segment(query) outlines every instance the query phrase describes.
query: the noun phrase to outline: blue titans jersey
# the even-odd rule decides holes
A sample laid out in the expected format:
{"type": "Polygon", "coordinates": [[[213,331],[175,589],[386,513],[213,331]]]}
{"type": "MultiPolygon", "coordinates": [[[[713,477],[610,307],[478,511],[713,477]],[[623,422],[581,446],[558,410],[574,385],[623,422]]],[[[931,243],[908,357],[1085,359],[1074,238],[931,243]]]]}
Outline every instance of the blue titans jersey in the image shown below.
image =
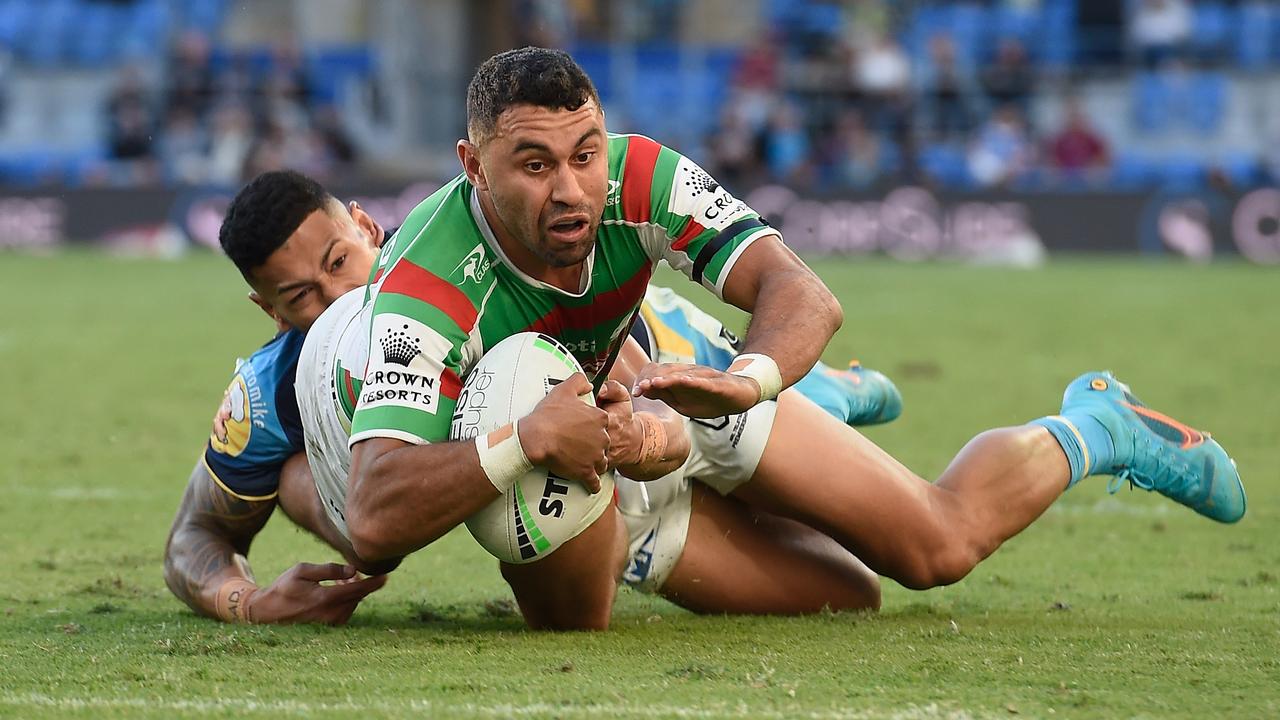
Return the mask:
{"type": "Polygon", "coordinates": [[[203,455],[203,462],[213,478],[224,490],[244,500],[268,500],[277,494],[281,467],[291,456],[304,451],[302,426],[294,386],[297,365],[305,335],[297,330],[289,330],[278,335],[249,358],[240,362],[227,393],[231,408],[231,417],[227,422],[227,439],[225,443],[211,436],[203,455]]]}
{"type": "Polygon", "coordinates": [[[740,341],[716,319],[698,308],[692,303],[669,289],[650,285],[647,289],[639,316],[631,329],[631,334],[655,362],[697,364],[725,371],[737,355],[740,341]]]}

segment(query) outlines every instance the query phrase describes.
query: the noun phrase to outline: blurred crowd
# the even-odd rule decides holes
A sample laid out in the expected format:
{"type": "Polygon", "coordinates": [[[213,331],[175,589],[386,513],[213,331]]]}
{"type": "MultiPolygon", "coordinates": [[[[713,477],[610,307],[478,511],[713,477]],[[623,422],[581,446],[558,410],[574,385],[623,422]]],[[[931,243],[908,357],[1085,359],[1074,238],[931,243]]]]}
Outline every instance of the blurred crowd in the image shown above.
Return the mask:
{"type": "MultiPolygon", "coordinates": [[[[748,186],[769,180],[802,187],[853,189],[902,180],[980,187],[1014,185],[1032,178],[1038,184],[1106,182],[1113,159],[1109,141],[1091,120],[1083,104],[1067,90],[1056,117],[1036,123],[1031,99],[1046,70],[1033,62],[1031,50],[1016,36],[1003,37],[979,52],[959,52],[953,35],[945,28],[929,33],[914,52],[904,46],[889,3],[878,0],[859,0],[842,4],[837,25],[817,31],[775,24],[744,52],[734,72],[730,93],[709,140],[709,163],[727,182],[748,186]]],[[[1187,0],[1140,0],[1127,18],[1134,61],[1160,67],[1186,57],[1190,26],[1187,0]]]]}
{"type": "Polygon", "coordinates": [[[102,112],[107,134],[107,160],[88,169],[86,181],[133,185],[164,183],[233,185],[268,169],[293,168],[324,179],[357,160],[357,151],[333,106],[319,101],[298,45],[287,39],[277,43],[264,63],[234,56],[215,67],[209,39],[200,31],[188,30],[178,36],[162,76],[149,82],[146,72],[138,65],[124,64],[102,112]]]}
{"type": "MultiPolygon", "coordinates": [[[[1151,187],[1172,182],[1194,187],[1222,176],[1241,185],[1280,178],[1280,144],[1261,141],[1280,129],[1262,104],[1241,105],[1241,79],[1273,78],[1280,65],[1280,3],[1265,0],[757,0],[750,14],[714,38],[722,20],[701,5],[674,0],[507,0],[511,20],[500,42],[569,48],[596,81],[619,129],[642,131],[677,145],[735,188],[780,181],[803,189],[851,190],[910,181],[965,188],[1151,187]],[[1112,83],[1109,93],[1097,93],[1099,79],[1112,83]]],[[[0,115],[16,116],[17,100],[5,114],[5,37],[19,62],[30,67],[116,67],[114,85],[100,111],[104,142],[64,150],[45,148],[43,117],[29,111],[15,142],[0,142],[0,183],[59,182],[126,185],[233,184],[264,170],[291,166],[326,180],[360,164],[359,147],[334,105],[343,92],[372,87],[378,45],[361,40],[347,49],[302,50],[285,35],[267,47],[234,50],[214,29],[236,5],[219,0],[58,0],[74,13],[15,2],[14,7],[44,8],[42,22],[24,24],[0,13],[0,115]],[[103,56],[120,37],[132,51],[103,56]],[[97,41],[60,42],[57,38],[81,38],[97,27],[97,41]],[[90,11],[108,14],[71,32],[90,11]]],[[[75,123],[62,134],[76,140],[98,134],[75,123]]],[[[419,82],[421,75],[403,75],[391,82],[419,82]]],[[[370,102],[385,103],[385,94],[369,91],[370,102]]]]}
{"type": "MultiPolygon", "coordinates": [[[[693,143],[686,130],[699,119],[681,115],[682,127],[668,127],[665,115],[647,110],[685,96],[650,91],[664,80],[640,63],[638,79],[621,91],[638,98],[622,116],[642,131],[677,139],[727,182],[740,187],[776,181],[803,188],[856,189],[905,180],[968,188],[1146,187],[1161,184],[1193,185],[1222,178],[1245,185],[1270,179],[1271,160],[1256,148],[1258,131],[1227,122],[1231,72],[1273,71],[1280,59],[1280,6],[1261,0],[955,0],[761,0],[761,31],[749,42],[735,45],[733,62],[706,77],[685,74],[669,81],[709,90],[714,120],[693,143]],[[1128,90],[1101,101],[1072,85],[1081,79],[1118,79],[1128,90]]],[[[600,0],[522,0],[525,41],[561,44],[582,52],[624,40],[646,49],[689,40],[689,27],[680,27],[678,5],[668,0],[639,0],[622,4],[600,0]]],[[[607,76],[610,63],[601,56],[591,69],[607,76]]]]}

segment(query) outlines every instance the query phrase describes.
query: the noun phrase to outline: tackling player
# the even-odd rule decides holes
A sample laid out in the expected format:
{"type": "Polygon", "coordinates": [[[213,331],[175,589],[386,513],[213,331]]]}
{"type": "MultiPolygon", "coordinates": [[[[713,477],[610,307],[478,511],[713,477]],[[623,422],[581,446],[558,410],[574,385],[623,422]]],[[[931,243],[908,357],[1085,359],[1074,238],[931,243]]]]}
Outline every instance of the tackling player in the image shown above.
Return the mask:
{"type": "MultiPolygon", "coordinates": [[[[926,482],[861,436],[819,412],[795,393],[778,394],[807,371],[841,321],[841,310],[819,280],[782,245],[779,235],[686,158],[644,137],[607,135],[595,88],[576,63],[563,52],[530,48],[498,54],[481,65],[468,90],[468,138],[457,145],[464,174],[416,207],[382,253],[372,282],[369,361],[351,423],[351,465],[345,517],[356,554],[373,561],[402,555],[424,546],[503,494],[531,464],[594,488],[608,463],[607,413],[574,406],[572,395],[602,382],[618,354],[654,263],[661,259],[754,316],[743,351],[727,372],[684,364],[650,364],[636,374],[634,393],[661,400],[689,417],[723,418],[712,423],[734,450],[735,476],[716,490],[824,532],[880,573],[916,589],[954,582],[1042,513],[1064,491],[1088,475],[1108,474],[1161,493],[1215,520],[1234,523],[1245,511],[1244,491],[1233,463],[1215,440],[1144,406],[1108,373],[1086,373],[1068,386],[1061,414],[983,433],[968,444],[935,483],[926,482]],[[474,442],[448,442],[450,419],[463,378],[487,347],[514,333],[531,330],[553,335],[572,351],[589,377],[559,385],[532,415],[474,442]],[[412,346],[411,359],[387,350],[398,338],[412,346]]],[[[621,535],[616,514],[609,512],[540,563],[502,566],[527,618],[534,626],[603,628],[608,622],[621,535]]]]}
{"type": "MultiPolygon", "coordinates": [[[[385,233],[355,202],[345,208],[313,180],[294,173],[266,173],[240,191],[224,226],[221,242],[253,289],[249,297],[275,321],[281,333],[237,368],[211,437],[191,476],[165,551],[165,578],[172,591],[196,612],[221,619],[260,622],[346,622],[360,600],[385,582],[379,576],[349,584],[325,585],[322,581],[354,578],[355,567],[370,573],[390,568],[362,565],[321,508],[302,449],[302,430],[292,386],[303,334],[334,298],[365,283],[385,233]],[[245,558],[250,544],[277,505],[295,522],[338,550],[351,565],[297,565],[267,588],[257,589],[245,558]]],[[[661,592],[691,609],[718,612],[793,612],[873,606],[878,602],[877,582],[856,559],[810,528],[755,512],[696,483],[684,488],[684,505],[662,504],[660,510],[689,515],[677,541],[669,522],[659,530],[658,511],[633,487],[623,495],[634,548],[626,577],[633,585],[661,592]],[[676,547],[684,550],[686,567],[703,567],[696,580],[652,557],[665,551],[669,565],[679,557],[676,547]]],[[[726,368],[736,353],[736,339],[716,321],[667,289],[653,288],[632,333],[652,355],[726,368]]],[[[885,422],[898,415],[902,402],[891,382],[871,369],[836,370],[821,365],[800,383],[806,393],[843,421],[861,425],[885,422]]]]}

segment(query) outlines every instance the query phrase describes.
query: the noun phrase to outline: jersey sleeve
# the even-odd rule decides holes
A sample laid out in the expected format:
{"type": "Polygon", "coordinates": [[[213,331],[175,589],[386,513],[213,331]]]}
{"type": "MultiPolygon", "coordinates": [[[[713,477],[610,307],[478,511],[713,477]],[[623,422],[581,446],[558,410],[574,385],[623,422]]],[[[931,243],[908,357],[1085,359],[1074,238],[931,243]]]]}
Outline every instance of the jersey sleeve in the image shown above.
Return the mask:
{"type": "MultiPolygon", "coordinates": [[[[225,491],[243,500],[258,501],[273,499],[278,491],[280,471],[286,461],[300,449],[301,438],[288,431],[282,421],[276,384],[266,378],[252,360],[241,364],[227,391],[226,401],[230,409],[230,417],[226,422],[226,442],[211,434],[202,457],[204,466],[216,483],[225,491]]],[[[292,399],[292,379],[287,384],[288,401],[292,399]]],[[[296,403],[291,415],[297,415],[296,403]]]]}
{"type": "Polygon", "coordinates": [[[373,302],[368,361],[352,421],[351,445],[368,438],[388,437],[417,445],[448,440],[453,410],[461,389],[462,349],[476,320],[476,312],[471,302],[459,289],[403,257],[387,273],[373,302]]]}
{"type": "Polygon", "coordinates": [[[724,283],[741,254],[758,239],[777,232],[743,201],[737,199],[692,160],[643,136],[627,136],[628,144],[623,171],[622,210],[626,216],[645,216],[637,219],[649,228],[661,228],[662,233],[644,233],[646,250],[653,260],[666,259],[670,265],[723,299],[724,283]]]}

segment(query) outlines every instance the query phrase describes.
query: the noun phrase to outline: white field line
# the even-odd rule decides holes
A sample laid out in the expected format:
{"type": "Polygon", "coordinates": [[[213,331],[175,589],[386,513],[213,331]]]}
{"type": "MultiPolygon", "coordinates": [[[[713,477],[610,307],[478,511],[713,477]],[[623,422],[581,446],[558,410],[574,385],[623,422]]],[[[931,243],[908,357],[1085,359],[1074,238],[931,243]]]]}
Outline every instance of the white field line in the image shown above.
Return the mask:
{"type": "Polygon", "coordinates": [[[538,703],[525,705],[509,704],[439,703],[426,700],[407,699],[399,702],[380,700],[365,702],[321,702],[290,700],[261,700],[250,698],[220,698],[181,700],[89,696],[57,697],[36,693],[10,693],[0,694],[0,706],[65,710],[104,710],[127,709],[206,713],[224,712],[253,712],[293,715],[304,715],[325,712],[379,711],[393,713],[427,713],[431,716],[516,717],[547,715],[561,718],[638,717],[664,717],[702,719],[719,718],[747,718],[767,720],[786,720],[794,718],[813,720],[870,720],[877,717],[895,720],[972,720],[975,716],[963,711],[946,711],[935,705],[911,706],[887,713],[869,710],[841,711],[768,710],[741,705],[717,709],[656,705],[591,704],[587,705],[538,703]]]}

